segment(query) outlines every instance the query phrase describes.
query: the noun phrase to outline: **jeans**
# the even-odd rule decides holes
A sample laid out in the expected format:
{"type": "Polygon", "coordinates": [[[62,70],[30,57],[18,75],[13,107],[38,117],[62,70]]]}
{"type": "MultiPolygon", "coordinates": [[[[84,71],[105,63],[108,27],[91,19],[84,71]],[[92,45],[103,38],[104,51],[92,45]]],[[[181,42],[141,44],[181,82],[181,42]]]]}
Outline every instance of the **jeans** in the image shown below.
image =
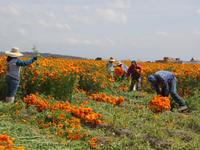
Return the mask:
{"type": "Polygon", "coordinates": [[[135,82],[137,82],[136,86],[136,90],[139,91],[140,89],[141,78],[137,78],[139,79],[133,80],[135,81],[131,80],[131,84],[129,90],[130,91],[132,91],[135,85],[135,82]]]}
{"type": "Polygon", "coordinates": [[[7,90],[6,97],[15,97],[16,93],[18,88],[19,82],[18,80],[8,75],[6,75],[5,79],[7,86],[7,90]]]}
{"type": "Polygon", "coordinates": [[[175,79],[170,82],[172,83],[169,83],[169,92],[171,95],[171,96],[175,101],[175,102],[179,104],[179,106],[185,106],[185,104],[181,98],[178,94],[176,90],[176,79],[175,79]]]}

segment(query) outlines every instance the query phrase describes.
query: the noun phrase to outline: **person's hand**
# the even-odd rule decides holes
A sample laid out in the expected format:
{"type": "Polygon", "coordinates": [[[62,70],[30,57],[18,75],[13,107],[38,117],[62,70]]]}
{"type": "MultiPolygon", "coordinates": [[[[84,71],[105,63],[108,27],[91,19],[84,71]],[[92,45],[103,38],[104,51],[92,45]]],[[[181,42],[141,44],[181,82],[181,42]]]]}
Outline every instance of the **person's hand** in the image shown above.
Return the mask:
{"type": "Polygon", "coordinates": [[[33,57],[34,60],[37,60],[37,57],[33,57]]]}

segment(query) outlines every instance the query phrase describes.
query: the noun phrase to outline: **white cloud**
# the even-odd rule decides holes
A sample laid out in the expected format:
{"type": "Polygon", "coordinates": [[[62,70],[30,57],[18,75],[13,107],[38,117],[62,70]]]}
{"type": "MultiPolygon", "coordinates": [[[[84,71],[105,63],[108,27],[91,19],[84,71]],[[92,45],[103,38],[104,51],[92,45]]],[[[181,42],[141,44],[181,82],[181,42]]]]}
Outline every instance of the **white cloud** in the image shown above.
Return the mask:
{"type": "Polygon", "coordinates": [[[52,19],[56,19],[56,17],[54,13],[50,12],[45,12],[45,15],[52,19]]]}
{"type": "Polygon", "coordinates": [[[70,13],[70,12],[74,12],[87,11],[91,8],[90,7],[86,5],[81,7],[76,7],[68,5],[64,7],[65,12],[70,13]]]}
{"type": "Polygon", "coordinates": [[[57,43],[60,43],[65,44],[63,43],[75,44],[90,45],[94,45],[98,46],[102,45],[102,42],[98,40],[93,40],[95,41],[89,40],[79,40],[72,38],[66,38],[68,39],[59,42],[58,40],[57,43]]]}
{"type": "Polygon", "coordinates": [[[73,20],[84,24],[96,24],[96,21],[94,19],[87,17],[80,16],[74,15],[72,17],[73,20]]]}
{"type": "Polygon", "coordinates": [[[68,43],[73,44],[79,44],[79,41],[74,39],[75,38],[69,38],[65,41],[68,43]]]}
{"type": "Polygon", "coordinates": [[[9,4],[11,5],[5,6],[0,6],[0,12],[6,14],[8,14],[14,16],[19,16],[21,14],[21,10],[19,5],[14,3],[9,4]]]}
{"type": "Polygon", "coordinates": [[[41,20],[37,22],[39,23],[38,24],[45,28],[55,27],[55,28],[63,30],[66,29],[70,31],[71,29],[71,27],[67,24],[62,24],[58,23],[50,24],[45,21],[41,20]]]}
{"type": "Polygon", "coordinates": [[[20,34],[25,36],[29,35],[28,32],[23,29],[19,29],[20,34]]]}
{"type": "Polygon", "coordinates": [[[199,37],[200,35],[200,31],[194,31],[194,34],[198,35],[199,37]]]}
{"type": "Polygon", "coordinates": [[[196,12],[199,16],[200,14],[200,9],[196,10],[196,12]]]}
{"type": "Polygon", "coordinates": [[[93,45],[93,42],[88,40],[84,40],[80,42],[83,44],[86,45],[93,45]]]}
{"type": "Polygon", "coordinates": [[[164,31],[158,31],[157,30],[156,35],[163,36],[168,36],[168,34],[164,31]]]}
{"type": "Polygon", "coordinates": [[[56,23],[55,26],[56,28],[61,29],[65,29],[68,28],[66,29],[71,30],[71,28],[68,24],[64,24],[56,23]]]}
{"type": "Polygon", "coordinates": [[[106,38],[107,42],[108,42],[113,46],[117,45],[116,44],[114,41],[109,38],[106,38]]]}
{"type": "Polygon", "coordinates": [[[38,24],[45,28],[50,27],[50,25],[46,22],[42,20],[38,21],[38,24]]]}
{"type": "Polygon", "coordinates": [[[127,24],[127,18],[126,14],[117,12],[115,10],[111,9],[98,9],[96,10],[98,14],[109,22],[116,24],[127,24]]]}
{"type": "Polygon", "coordinates": [[[124,0],[119,0],[115,2],[109,2],[105,3],[107,4],[107,6],[115,8],[130,8],[131,6],[130,0],[122,1],[124,0]]]}

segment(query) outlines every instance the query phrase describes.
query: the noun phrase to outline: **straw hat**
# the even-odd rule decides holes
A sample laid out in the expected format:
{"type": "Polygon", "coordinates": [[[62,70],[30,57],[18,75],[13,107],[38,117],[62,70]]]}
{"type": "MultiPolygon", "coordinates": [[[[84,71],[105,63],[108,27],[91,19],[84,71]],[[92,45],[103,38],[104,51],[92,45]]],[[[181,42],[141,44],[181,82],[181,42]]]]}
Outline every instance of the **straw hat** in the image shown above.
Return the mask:
{"type": "Polygon", "coordinates": [[[19,52],[19,48],[18,47],[14,47],[10,50],[12,51],[5,51],[5,54],[8,56],[12,57],[16,57],[23,56],[23,54],[19,52]]]}
{"type": "Polygon", "coordinates": [[[110,57],[109,61],[115,61],[113,57],[110,57]]]}
{"type": "Polygon", "coordinates": [[[121,61],[118,61],[117,63],[118,67],[120,65],[122,65],[121,61]]]}

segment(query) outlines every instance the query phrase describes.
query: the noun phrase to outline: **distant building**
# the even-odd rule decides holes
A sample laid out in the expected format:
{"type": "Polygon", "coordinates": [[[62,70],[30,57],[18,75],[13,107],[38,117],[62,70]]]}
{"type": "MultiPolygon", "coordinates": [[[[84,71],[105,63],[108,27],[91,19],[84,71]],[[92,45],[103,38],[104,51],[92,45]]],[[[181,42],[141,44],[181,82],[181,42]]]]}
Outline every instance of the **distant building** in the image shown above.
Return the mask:
{"type": "Polygon", "coordinates": [[[200,64],[200,61],[196,60],[192,57],[190,61],[184,61],[180,60],[180,58],[165,57],[164,56],[163,60],[157,60],[154,62],[164,63],[171,62],[171,63],[186,64],[192,64],[190,63],[196,64],[200,64]]]}
{"type": "Polygon", "coordinates": [[[190,61],[183,61],[182,65],[183,64],[192,64],[190,63],[196,64],[200,64],[200,61],[198,60],[196,60],[192,57],[190,61]]]}
{"type": "Polygon", "coordinates": [[[164,61],[163,59],[164,63],[173,61],[174,59],[171,57],[164,57],[164,61]]]}
{"type": "Polygon", "coordinates": [[[175,60],[171,57],[164,57],[163,60],[156,60],[155,62],[165,63],[174,61],[175,60]]]}

